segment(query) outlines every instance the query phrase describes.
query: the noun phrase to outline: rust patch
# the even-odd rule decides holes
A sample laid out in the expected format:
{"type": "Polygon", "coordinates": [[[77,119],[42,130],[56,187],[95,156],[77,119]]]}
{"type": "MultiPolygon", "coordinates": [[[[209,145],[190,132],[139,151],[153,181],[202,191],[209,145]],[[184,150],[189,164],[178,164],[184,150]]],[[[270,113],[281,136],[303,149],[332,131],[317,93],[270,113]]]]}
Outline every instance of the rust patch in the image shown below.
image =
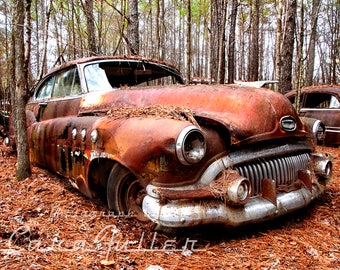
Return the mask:
{"type": "Polygon", "coordinates": [[[152,117],[157,118],[165,118],[172,119],[180,121],[189,121],[194,125],[198,126],[198,124],[194,117],[194,112],[187,108],[180,107],[174,106],[165,106],[156,104],[156,105],[145,106],[141,107],[115,107],[110,109],[106,114],[114,119],[129,118],[135,117],[152,118],[152,117]]]}

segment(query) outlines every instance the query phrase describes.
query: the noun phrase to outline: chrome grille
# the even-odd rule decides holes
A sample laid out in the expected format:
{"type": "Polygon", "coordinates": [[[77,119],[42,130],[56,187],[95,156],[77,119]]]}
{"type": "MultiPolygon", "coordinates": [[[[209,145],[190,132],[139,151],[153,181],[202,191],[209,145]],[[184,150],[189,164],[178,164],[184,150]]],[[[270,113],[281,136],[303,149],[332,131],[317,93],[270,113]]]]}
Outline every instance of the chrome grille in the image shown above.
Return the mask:
{"type": "Polygon", "coordinates": [[[247,178],[251,181],[252,187],[252,196],[258,195],[262,190],[262,181],[264,178],[276,180],[276,186],[283,185],[289,185],[293,183],[298,177],[298,171],[306,168],[310,160],[309,154],[303,153],[289,156],[277,157],[269,159],[260,159],[244,164],[235,167],[239,174],[247,178]]]}

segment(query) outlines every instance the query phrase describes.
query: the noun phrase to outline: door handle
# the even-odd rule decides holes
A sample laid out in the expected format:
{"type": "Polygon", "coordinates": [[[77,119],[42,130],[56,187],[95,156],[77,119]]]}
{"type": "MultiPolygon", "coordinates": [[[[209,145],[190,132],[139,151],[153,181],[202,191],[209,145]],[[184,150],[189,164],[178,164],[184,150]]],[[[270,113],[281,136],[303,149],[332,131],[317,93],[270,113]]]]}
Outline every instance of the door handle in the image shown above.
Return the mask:
{"type": "Polygon", "coordinates": [[[38,104],[40,105],[38,106],[42,107],[46,107],[47,106],[47,102],[42,102],[38,104]]]}

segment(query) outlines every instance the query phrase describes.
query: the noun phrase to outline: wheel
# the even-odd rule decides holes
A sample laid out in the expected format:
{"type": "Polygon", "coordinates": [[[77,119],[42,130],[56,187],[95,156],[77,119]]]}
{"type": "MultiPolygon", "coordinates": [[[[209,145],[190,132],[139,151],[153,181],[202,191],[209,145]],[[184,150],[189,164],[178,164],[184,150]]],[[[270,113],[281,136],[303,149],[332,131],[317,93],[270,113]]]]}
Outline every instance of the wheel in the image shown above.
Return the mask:
{"type": "Polygon", "coordinates": [[[109,210],[119,215],[133,215],[138,219],[142,221],[146,221],[147,219],[142,210],[142,202],[144,197],[146,193],[145,190],[138,179],[126,168],[119,164],[116,164],[112,167],[107,184],[107,199],[109,210]]]}

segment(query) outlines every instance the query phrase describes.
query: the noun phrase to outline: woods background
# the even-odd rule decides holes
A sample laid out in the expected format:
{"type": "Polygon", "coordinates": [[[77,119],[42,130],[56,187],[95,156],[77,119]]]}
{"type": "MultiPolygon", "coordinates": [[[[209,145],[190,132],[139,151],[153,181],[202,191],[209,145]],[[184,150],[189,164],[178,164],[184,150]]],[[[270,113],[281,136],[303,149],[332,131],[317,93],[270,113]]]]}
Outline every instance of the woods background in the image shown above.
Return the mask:
{"type": "Polygon", "coordinates": [[[25,8],[24,34],[29,87],[53,66],[61,62],[81,57],[93,55],[135,54],[167,61],[177,66],[189,81],[193,78],[202,78],[219,83],[231,83],[235,80],[253,81],[258,80],[279,80],[278,90],[282,92],[308,85],[338,83],[340,71],[339,49],[340,43],[339,35],[340,0],[334,0],[211,0],[150,0],[146,1],[128,0],[53,0],[36,0],[14,1],[0,0],[0,51],[1,55],[0,76],[0,91],[4,96],[13,86],[13,72],[10,67],[15,58],[14,43],[17,38],[14,29],[19,22],[16,14],[17,6],[23,4],[25,8]]]}

